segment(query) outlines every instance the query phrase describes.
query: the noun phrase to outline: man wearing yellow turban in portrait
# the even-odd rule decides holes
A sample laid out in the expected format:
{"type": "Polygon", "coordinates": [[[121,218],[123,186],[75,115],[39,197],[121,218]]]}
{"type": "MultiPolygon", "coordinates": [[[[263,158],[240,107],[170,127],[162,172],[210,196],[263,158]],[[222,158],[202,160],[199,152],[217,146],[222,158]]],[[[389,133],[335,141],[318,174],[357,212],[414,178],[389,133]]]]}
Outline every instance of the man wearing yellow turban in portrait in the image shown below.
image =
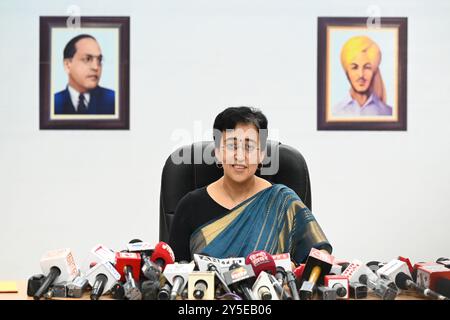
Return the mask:
{"type": "Polygon", "coordinates": [[[381,51],[377,44],[367,36],[356,36],[349,39],[344,45],[341,52],[341,63],[351,86],[348,98],[336,105],[333,111],[333,115],[358,116],[387,115],[392,115],[392,108],[386,104],[386,92],[379,68],[381,60],[381,51]]]}

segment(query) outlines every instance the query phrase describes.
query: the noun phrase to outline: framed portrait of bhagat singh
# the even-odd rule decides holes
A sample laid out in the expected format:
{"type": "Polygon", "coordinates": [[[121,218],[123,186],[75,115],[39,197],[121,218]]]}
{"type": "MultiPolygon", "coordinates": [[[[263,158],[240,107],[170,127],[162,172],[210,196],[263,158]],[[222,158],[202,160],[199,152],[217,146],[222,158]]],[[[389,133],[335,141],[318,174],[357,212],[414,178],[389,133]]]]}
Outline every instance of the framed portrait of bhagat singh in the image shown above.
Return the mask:
{"type": "Polygon", "coordinates": [[[41,16],[40,21],[40,129],[129,129],[129,42],[130,24],[129,17],[79,17],[79,23],[75,26],[68,22],[74,17],[49,17],[41,16]]]}
{"type": "Polygon", "coordinates": [[[407,130],[407,18],[399,17],[379,18],[379,23],[373,24],[367,23],[373,18],[357,17],[318,17],[318,73],[317,110],[318,130],[407,130]]]}

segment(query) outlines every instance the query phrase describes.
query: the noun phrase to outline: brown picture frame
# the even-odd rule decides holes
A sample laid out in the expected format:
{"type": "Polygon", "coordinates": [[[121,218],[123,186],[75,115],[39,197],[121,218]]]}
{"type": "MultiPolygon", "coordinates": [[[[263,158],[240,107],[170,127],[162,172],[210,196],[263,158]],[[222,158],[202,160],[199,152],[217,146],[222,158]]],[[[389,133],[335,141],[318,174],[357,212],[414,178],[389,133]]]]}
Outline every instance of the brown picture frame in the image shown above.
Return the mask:
{"type": "MultiPolygon", "coordinates": [[[[94,129],[117,130],[129,130],[130,109],[129,100],[129,77],[130,55],[130,17],[85,16],[79,17],[79,33],[82,34],[85,28],[105,30],[104,28],[117,29],[118,40],[118,45],[116,54],[118,55],[117,72],[117,94],[115,110],[113,116],[91,115],[87,117],[84,115],[72,115],[67,117],[56,115],[52,106],[55,92],[52,92],[51,81],[52,74],[51,69],[54,62],[51,61],[52,53],[52,28],[64,28],[71,29],[68,20],[74,17],[54,16],[41,16],[40,19],[40,91],[40,115],[39,124],[41,130],[53,129],[88,130],[94,129]]],[[[61,51],[65,48],[54,48],[61,51]]]]}
{"type": "MultiPolygon", "coordinates": [[[[332,110],[331,93],[333,86],[338,87],[331,82],[331,72],[337,72],[336,70],[331,71],[330,55],[335,54],[337,49],[331,49],[330,43],[334,43],[332,38],[332,34],[338,34],[330,32],[338,29],[351,32],[363,29],[372,30],[367,21],[373,21],[373,18],[363,17],[318,17],[318,47],[317,86],[317,130],[394,130],[407,131],[407,17],[383,17],[379,18],[378,31],[392,31],[395,36],[393,41],[396,55],[392,58],[395,68],[391,71],[396,75],[391,78],[396,79],[393,89],[395,93],[394,105],[391,116],[378,116],[378,115],[367,117],[361,115],[340,117],[334,115],[332,110]]],[[[335,57],[335,62],[340,57],[335,57]]],[[[350,81],[347,75],[347,81],[350,81]]]]}

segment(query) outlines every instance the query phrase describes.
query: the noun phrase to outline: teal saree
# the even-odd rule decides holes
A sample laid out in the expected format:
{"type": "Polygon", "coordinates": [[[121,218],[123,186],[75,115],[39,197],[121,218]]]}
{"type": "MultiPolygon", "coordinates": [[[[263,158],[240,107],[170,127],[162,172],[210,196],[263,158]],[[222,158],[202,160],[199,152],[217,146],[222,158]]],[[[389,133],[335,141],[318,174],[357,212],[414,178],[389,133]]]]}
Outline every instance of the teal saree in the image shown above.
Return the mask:
{"type": "Polygon", "coordinates": [[[236,257],[245,257],[250,253],[257,250],[264,250],[271,254],[284,253],[291,253],[291,259],[298,263],[304,262],[311,248],[324,249],[331,253],[332,248],[321,228],[311,212],[303,203],[299,197],[294,191],[282,184],[275,184],[270,187],[261,191],[243,202],[225,214],[201,226],[190,236],[190,254],[199,253],[219,258],[236,257]]]}

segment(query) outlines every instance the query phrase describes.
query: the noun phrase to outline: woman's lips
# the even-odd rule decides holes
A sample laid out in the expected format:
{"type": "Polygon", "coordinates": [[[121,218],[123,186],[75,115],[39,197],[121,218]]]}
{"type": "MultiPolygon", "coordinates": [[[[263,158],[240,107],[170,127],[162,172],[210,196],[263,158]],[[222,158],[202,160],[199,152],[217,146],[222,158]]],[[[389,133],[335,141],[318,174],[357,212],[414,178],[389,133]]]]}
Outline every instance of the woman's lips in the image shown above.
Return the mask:
{"type": "Polygon", "coordinates": [[[246,169],[247,167],[243,165],[232,165],[233,168],[237,171],[242,171],[246,169]]]}

